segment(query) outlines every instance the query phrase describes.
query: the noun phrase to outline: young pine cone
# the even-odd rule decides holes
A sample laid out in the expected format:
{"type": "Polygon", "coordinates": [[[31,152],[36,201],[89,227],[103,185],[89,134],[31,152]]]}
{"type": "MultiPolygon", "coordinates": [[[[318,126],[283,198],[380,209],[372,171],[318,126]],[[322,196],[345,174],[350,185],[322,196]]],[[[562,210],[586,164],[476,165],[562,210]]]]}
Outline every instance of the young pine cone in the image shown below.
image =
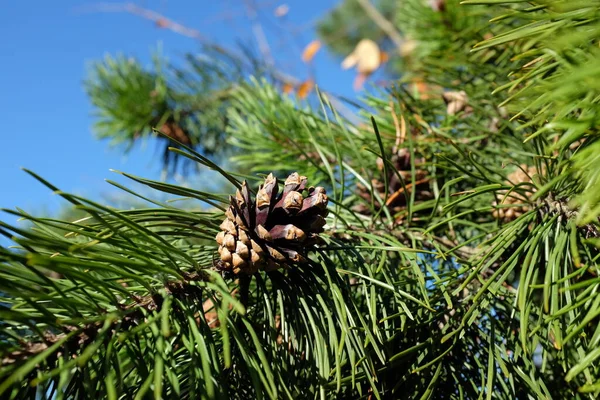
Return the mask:
{"type": "MultiPolygon", "coordinates": [[[[523,195],[514,191],[507,195],[506,197],[507,191],[500,191],[497,200],[492,203],[493,207],[499,205],[497,204],[508,205],[516,204],[512,207],[504,207],[496,208],[492,213],[495,218],[508,222],[513,221],[531,209],[531,207],[527,204],[523,204],[527,201],[524,196],[530,197],[534,192],[536,188],[529,188],[523,195]],[[515,206],[520,203],[522,205],[515,206]]],[[[515,171],[508,175],[507,183],[515,186],[521,183],[527,183],[531,182],[531,178],[536,172],[535,167],[529,167],[523,164],[515,171]]]]}
{"type": "Polygon", "coordinates": [[[242,186],[230,200],[230,205],[225,214],[226,218],[220,226],[221,230],[216,237],[222,268],[237,274],[253,274],[260,270],[270,271],[288,264],[305,262],[307,250],[314,244],[326,221],[328,199],[324,188],[320,187],[306,189],[307,178],[294,173],[285,180],[283,192],[279,193],[278,181],[271,173],[259,188],[254,201],[245,181],[242,186]],[[303,192],[307,192],[307,196],[303,197],[303,192]]]}

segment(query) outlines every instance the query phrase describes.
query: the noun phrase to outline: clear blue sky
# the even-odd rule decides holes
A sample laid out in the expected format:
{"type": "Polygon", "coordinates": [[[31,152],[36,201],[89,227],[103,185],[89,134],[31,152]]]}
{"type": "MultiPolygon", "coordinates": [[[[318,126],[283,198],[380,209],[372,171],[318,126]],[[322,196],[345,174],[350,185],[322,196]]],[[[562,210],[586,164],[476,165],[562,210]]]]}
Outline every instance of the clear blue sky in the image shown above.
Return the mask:
{"type": "MultiPolygon", "coordinates": [[[[0,65],[0,108],[2,112],[2,129],[0,133],[0,208],[20,207],[32,212],[56,210],[61,203],[51,192],[19,169],[25,167],[38,173],[63,190],[95,198],[114,191],[103,179],[116,179],[109,167],[154,179],[160,176],[160,163],[152,159],[157,156],[154,143],[150,142],[125,156],[121,150],[109,148],[108,143],[96,140],[91,129],[94,120],[92,108],[82,88],[82,82],[86,75],[86,65],[107,53],[114,54],[121,52],[149,63],[151,50],[160,42],[164,53],[174,62],[186,52],[196,51],[198,47],[193,40],[157,27],[147,20],[124,13],[108,13],[89,11],[100,3],[92,1],[20,1],[2,2],[0,9],[2,20],[0,27],[0,50],[3,61],[0,65]]],[[[138,1],[137,4],[150,8],[197,29],[221,45],[232,46],[238,36],[251,41],[250,23],[245,17],[242,0],[168,0],[138,1]]],[[[340,71],[338,59],[321,51],[315,59],[319,82],[327,82],[327,89],[351,96],[353,73],[340,71]]],[[[296,25],[308,24],[336,4],[336,0],[291,0],[286,2],[291,7],[287,18],[296,25]]],[[[277,43],[277,32],[266,23],[267,36],[271,38],[274,52],[287,59],[285,53],[290,47],[289,43],[277,43]]],[[[297,46],[304,45],[314,38],[314,32],[309,28],[302,31],[297,46]]],[[[269,14],[279,2],[257,0],[258,4],[274,4],[261,10],[269,14]]]]}

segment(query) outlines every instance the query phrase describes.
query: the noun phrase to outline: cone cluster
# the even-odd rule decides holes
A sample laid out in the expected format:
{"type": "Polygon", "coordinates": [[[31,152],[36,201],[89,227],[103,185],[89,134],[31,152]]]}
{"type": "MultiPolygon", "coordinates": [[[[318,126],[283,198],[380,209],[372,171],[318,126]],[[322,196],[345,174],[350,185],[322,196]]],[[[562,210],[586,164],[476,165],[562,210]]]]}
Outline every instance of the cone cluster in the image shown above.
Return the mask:
{"type": "Polygon", "coordinates": [[[271,271],[287,265],[305,261],[307,252],[316,241],[326,222],[328,200],[325,189],[321,187],[306,188],[307,178],[294,172],[284,182],[283,191],[279,192],[278,180],[270,173],[253,198],[245,181],[242,186],[230,200],[230,205],[225,214],[226,218],[220,226],[221,231],[216,236],[221,267],[236,274],[253,274],[261,270],[271,271]]]}
{"type": "MultiPolygon", "coordinates": [[[[418,167],[424,164],[424,159],[420,158],[415,160],[415,169],[414,182],[411,167],[411,153],[406,149],[399,149],[390,159],[396,171],[388,171],[387,183],[388,181],[387,200],[385,197],[385,181],[380,178],[372,179],[371,184],[381,199],[385,200],[386,206],[394,212],[400,212],[406,205],[406,200],[412,190],[416,190],[415,197],[416,200],[423,200],[432,198],[433,194],[429,191],[428,175],[426,170],[418,167]],[[402,177],[402,182],[398,176],[402,177]]],[[[357,194],[364,199],[370,204],[372,195],[371,190],[358,182],[357,187],[357,194]]],[[[370,213],[370,209],[366,204],[361,204],[356,207],[356,211],[365,214],[370,213]]],[[[378,167],[380,171],[384,172],[383,160],[378,159],[378,167]]],[[[377,208],[382,206],[376,198],[372,200],[377,208]]]]}
{"type": "MultiPolygon", "coordinates": [[[[531,196],[534,192],[533,188],[522,195],[518,195],[514,191],[507,195],[507,191],[501,191],[498,193],[497,200],[492,203],[493,206],[504,205],[514,205],[516,206],[497,208],[492,213],[495,218],[507,222],[513,221],[531,209],[530,205],[526,204],[526,200],[523,196],[531,196]]],[[[515,185],[515,186],[521,183],[527,183],[531,182],[531,178],[536,172],[535,167],[529,167],[523,164],[520,168],[508,175],[506,184],[515,185]]]]}

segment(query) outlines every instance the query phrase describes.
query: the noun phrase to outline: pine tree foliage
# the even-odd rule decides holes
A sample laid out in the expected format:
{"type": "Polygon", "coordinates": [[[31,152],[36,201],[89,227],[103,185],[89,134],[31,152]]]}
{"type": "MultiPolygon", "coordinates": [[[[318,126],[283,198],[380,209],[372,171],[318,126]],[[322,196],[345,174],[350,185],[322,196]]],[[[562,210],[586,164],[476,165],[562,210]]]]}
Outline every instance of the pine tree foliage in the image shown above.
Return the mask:
{"type": "Polygon", "coordinates": [[[176,171],[178,158],[167,148],[179,142],[195,148],[205,154],[223,154],[224,131],[228,125],[226,110],[232,89],[250,73],[263,74],[262,65],[248,53],[248,61],[219,49],[205,46],[199,55],[186,55],[183,66],[171,64],[158,54],[154,56],[153,68],[146,68],[136,59],[123,56],[108,56],[92,65],[90,75],[85,84],[89,96],[96,109],[97,119],[95,128],[99,139],[110,139],[114,145],[125,144],[129,150],[136,141],[155,135],[155,129],[163,134],[158,137],[162,145],[163,165],[171,172],[176,171]]]}
{"type": "Polygon", "coordinates": [[[580,186],[575,189],[577,196],[570,200],[580,208],[579,225],[595,221],[600,213],[598,192],[591,190],[599,181],[599,171],[592,165],[597,165],[598,143],[593,140],[597,134],[599,124],[598,115],[600,64],[600,49],[598,45],[598,31],[600,24],[598,17],[599,1],[557,2],[540,2],[534,5],[524,2],[517,2],[509,8],[496,13],[494,20],[500,30],[496,36],[478,44],[476,49],[485,49],[504,45],[513,47],[519,61],[519,68],[514,71],[509,82],[497,88],[497,92],[503,91],[507,97],[504,102],[514,114],[513,119],[520,121],[528,141],[542,135],[553,145],[548,147],[548,154],[555,156],[568,150],[578,150],[572,158],[562,159],[557,163],[560,169],[569,170],[558,181],[549,183],[540,194],[549,192],[568,183],[573,177],[580,186]]]}
{"type": "MultiPolygon", "coordinates": [[[[171,152],[220,173],[231,185],[226,194],[215,194],[127,175],[131,180],[175,196],[195,199],[211,207],[202,211],[185,210],[147,198],[152,208],[121,211],[61,191],[36,175],[32,175],[89,215],[75,223],[32,216],[20,210],[7,211],[36,225],[32,230],[0,222],[0,233],[14,240],[16,248],[1,248],[0,394],[12,398],[367,398],[513,399],[534,398],[595,399],[600,394],[598,264],[600,238],[598,216],[598,108],[597,79],[600,1],[465,1],[464,5],[448,0],[439,11],[419,0],[402,1],[392,19],[400,32],[423,44],[402,66],[403,78],[388,89],[366,96],[363,123],[353,124],[337,114],[325,94],[315,106],[299,104],[260,78],[233,88],[226,107],[227,143],[239,150],[234,160],[244,174],[229,173],[181,141],[171,152]],[[270,171],[282,179],[294,170],[308,177],[311,184],[326,187],[330,204],[326,227],[306,264],[243,278],[218,271],[216,236],[231,196],[245,179],[253,191],[270,171]]],[[[130,194],[142,196],[125,186],[113,183],[130,194]]]]}

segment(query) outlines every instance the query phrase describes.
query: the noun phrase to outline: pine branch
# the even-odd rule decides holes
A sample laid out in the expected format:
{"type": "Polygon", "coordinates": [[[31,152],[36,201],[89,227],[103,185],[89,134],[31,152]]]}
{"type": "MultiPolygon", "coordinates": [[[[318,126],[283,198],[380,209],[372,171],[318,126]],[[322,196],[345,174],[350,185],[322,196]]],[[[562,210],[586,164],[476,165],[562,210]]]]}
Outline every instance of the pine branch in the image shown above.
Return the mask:
{"type": "MultiPolygon", "coordinates": [[[[123,3],[98,3],[81,9],[90,12],[100,12],[105,13],[109,12],[128,13],[138,16],[151,21],[155,23],[157,27],[167,29],[179,34],[196,40],[205,45],[215,46],[215,44],[197,30],[184,25],[169,18],[160,13],[147,8],[142,7],[132,2],[127,2],[123,3]]],[[[224,48],[219,47],[220,50],[225,51],[224,48]]]]}
{"type": "MultiPolygon", "coordinates": [[[[126,12],[149,20],[153,22],[159,27],[173,30],[175,32],[199,41],[204,46],[215,49],[232,59],[241,60],[245,60],[247,55],[224,47],[215,42],[208,39],[197,30],[175,21],[156,11],[139,6],[133,3],[126,2],[121,4],[117,3],[100,3],[94,7],[86,7],[86,10],[105,12],[126,12]]],[[[268,63],[269,69],[267,72],[273,76],[275,80],[281,84],[289,83],[295,86],[299,85],[304,81],[276,68],[271,56],[267,55],[267,59],[272,60],[268,63]]],[[[320,85],[320,92],[328,97],[342,115],[351,120],[356,120],[354,113],[345,103],[343,99],[326,89],[326,85],[320,85]]],[[[261,40],[264,54],[265,53],[264,40],[262,37],[261,40]]]]}
{"type": "MultiPolygon", "coordinates": [[[[223,194],[125,175],[136,182],[168,194],[210,204],[211,211],[184,210],[152,200],[121,184],[115,185],[152,203],[158,208],[120,211],[62,191],[35,174],[30,174],[89,216],[74,222],[32,216],[17,209],[9,214],[30,221],[27,228],[0,222],[0,234],[12,239],[19,248],[0,247],[0,316],[0,395],[15,398],[55,397],[148,397],[152,390],[155,398],[287,398],[310,397],[361,398],[580,398],[598,391],[600,279],[598,226],[598,146],[596,66],[600,2],[514,3],[508,6],[464,7],[452,0],[435,9],[421,0],[404,0],[391,20],[399,22],[398,31],[423,44],[416,60],[405,59],[403,79],[388,92],[366,97],[363,123],[354,124],[339,116],[326,100],[322,107],[300,106],[265,79],[239,85],[224,110],[231,121],[227,140],[240,151],[234,161],[246,173],[234,175],[181,141],[173,152],[217,172],[231,184],[223,194]],[[311,206],[330,201],[309,226],[292,208],[304,203],[302,177],[294,174],[283,191],[295,201],[286,202],[273,185],[261,192],[261,203],[276,199],[276,205],[257,209],[260,177],[274,171],[281,177],[296,171],[321,189],[308,189],[311,206]],[[303,234],[311,228],[322,234],[300,258],[303,234]],[[261,242],[279,264],[265,263],[266,249],[255,247],[252,261],[248,235],[261,242]],[[266,268],[241,278],[238,274],[249,267],[266,268]],[[217,254],[226,273],[211,269],[217,254]],[[526,103],[509,107],[520,116],[512,120],[503,105],[526,103]],[[490,30],[497,35],[471,50],[490,30]]],[[[353,16],[361,6],[352,0],[341,13],[353,16]]]]}
{"type": "MultiPolygon", "coordinates": [[[[81,327],[76,326],[62,325],[61,329],[68,332],[57,334],[51,331],[44,332],[42,336],[43,341],[37,342],[25,341],[21,342],[21,348],[3,355],[0,365],[10,365],[28,359],[46,350],[50,347],[60,342],[60,346],[54,353],[57,357],[66,351],[70,354],[77,354],[96,339],[97,333],[102,328],[103,322],[94,322],[81,327]]],[[[163,297],[157,293],[151,295],[139,296],[132,294],[133,302],[126,305],[120,305],[120,318],[112,320],[111,325],[114,328],[118,326],[120,330],[126,331],[135,327],[146,318],[149,313],[160,312],[163,301],[163,297]]],[[[208,282],[209,276],[201,272],[187,273],[184,280],[170,281],[165,283],[164,288],[166,294],[183,301],[192,294],[201,296],[202,290],[193,283],[201,281],[208,282]]]]}

